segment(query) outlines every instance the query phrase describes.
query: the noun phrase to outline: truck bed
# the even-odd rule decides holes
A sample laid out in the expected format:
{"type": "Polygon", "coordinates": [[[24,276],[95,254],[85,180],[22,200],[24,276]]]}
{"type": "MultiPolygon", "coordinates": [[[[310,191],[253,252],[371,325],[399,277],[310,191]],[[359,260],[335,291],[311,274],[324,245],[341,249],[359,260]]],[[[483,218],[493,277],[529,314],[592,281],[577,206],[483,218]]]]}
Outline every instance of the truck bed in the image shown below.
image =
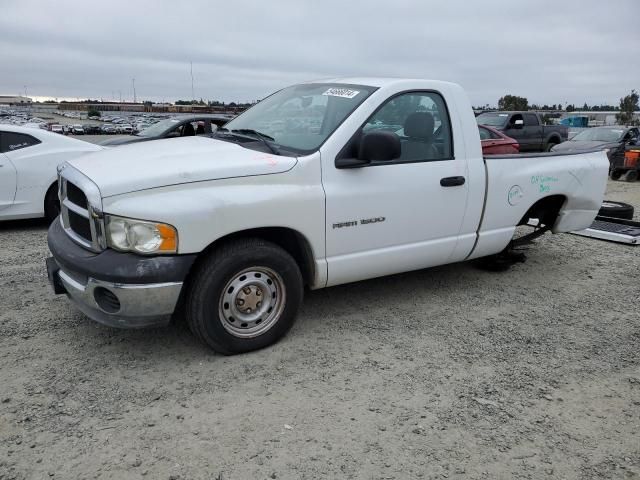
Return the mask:
{"type": "Polygon", "coordinates": [[[557,220],[550,230],[555,233],[581,230],[590,226],[599,211],[606,186],[609,163],[604,151],[585,151],[562,155],[555,152],[500,155],[493,155],[484,157],[486,173],[486,198],[478,233],[478,241],[470,258],[480,257],[495,249],[496,244],[506,247],[513,236],[516,226],[526,219],[528,211],[540,201],[556,201],[561,207],[557,220]]]}

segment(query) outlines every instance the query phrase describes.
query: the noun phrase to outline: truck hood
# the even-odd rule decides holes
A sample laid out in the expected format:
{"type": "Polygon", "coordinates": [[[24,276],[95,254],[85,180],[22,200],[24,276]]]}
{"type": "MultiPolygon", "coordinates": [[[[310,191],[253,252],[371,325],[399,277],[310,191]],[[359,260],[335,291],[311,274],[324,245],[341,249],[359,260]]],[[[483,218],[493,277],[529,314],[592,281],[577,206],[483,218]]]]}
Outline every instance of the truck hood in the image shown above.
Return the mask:
{"type": "Polygon", "coordinates": [[[206,137],[189,137],[151,142],[142,142],[104,150],[67,162],[90,178],[99,188],[103,197],[107,197],[142,190],[180,184],[237,177],[264,175],[286,172],[292,168],[298,160],[294,157],[279,156],[245,148],[233,143],[206,137]]]}

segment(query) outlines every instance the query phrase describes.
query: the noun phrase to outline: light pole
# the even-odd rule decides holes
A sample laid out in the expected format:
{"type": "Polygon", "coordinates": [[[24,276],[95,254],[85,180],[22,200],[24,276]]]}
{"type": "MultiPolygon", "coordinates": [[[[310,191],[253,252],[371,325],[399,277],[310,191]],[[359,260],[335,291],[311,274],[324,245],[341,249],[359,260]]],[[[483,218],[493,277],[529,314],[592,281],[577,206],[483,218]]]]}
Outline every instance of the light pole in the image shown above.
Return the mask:
{"type": "Polygon", "coordinates": [[[190,62],[190,66],[191,82],[192,100],[192,104],[195,99],[194,90],[194,85],[193,70],[193,66],[192,62],[190,62]]]}

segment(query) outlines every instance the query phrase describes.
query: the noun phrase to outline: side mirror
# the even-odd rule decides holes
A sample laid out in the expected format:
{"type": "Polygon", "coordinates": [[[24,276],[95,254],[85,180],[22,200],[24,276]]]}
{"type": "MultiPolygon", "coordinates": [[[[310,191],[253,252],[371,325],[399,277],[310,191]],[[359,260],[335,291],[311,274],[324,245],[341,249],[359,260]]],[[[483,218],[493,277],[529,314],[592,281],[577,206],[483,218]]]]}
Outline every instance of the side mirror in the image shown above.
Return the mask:
{"type": "Polygon", "coordinates": [[[401,154],[401,144],[398,135],[392,132],[380,131],[375,131],[363,134],[358,145],[357,158],[337,158],[335,164],[337,168],[355,168],[367,165],[374,161],[379,162],[389,161],[399,158],[401,154]]]}
{"type": "Polygon", "coordinates": [[[524,125],[524,120],[522,119],[516,119],[512,124],[512,128],[517,129],[522,129],[524,125]]]}

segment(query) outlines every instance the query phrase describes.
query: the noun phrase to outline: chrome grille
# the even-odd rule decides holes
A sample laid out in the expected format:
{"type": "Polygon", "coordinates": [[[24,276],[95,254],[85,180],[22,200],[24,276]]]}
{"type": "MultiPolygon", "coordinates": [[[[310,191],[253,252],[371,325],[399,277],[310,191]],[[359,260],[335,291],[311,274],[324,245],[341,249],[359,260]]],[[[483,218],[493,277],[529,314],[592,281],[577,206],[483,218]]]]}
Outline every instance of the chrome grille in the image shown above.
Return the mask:
{"type": "Polygon", "coordinates": [[[104,233],[104,225],[101,207],[101,196],[98,188],[92,181],[77,170],[66,163],[60,167],[58,176],[59,194],[61,209],[60,217],[63,228],[72,240],[84,247],[95,252],[100,252],[106,247],[104,233]]]}

